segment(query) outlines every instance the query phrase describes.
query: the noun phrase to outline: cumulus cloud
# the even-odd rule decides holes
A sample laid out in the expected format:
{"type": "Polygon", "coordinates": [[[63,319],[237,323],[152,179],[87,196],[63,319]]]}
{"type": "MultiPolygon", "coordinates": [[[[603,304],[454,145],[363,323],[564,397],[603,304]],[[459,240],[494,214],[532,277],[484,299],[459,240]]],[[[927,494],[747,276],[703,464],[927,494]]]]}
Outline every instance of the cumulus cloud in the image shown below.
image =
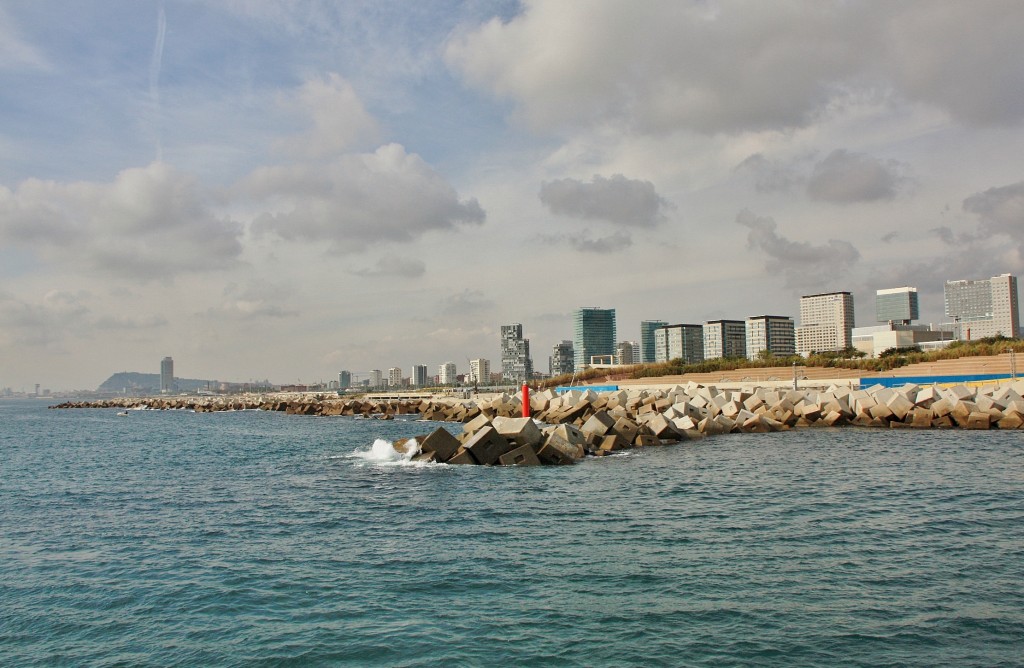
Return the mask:
{"type": "Polygon", "coordinates": [[[308,81],[301,86],[295,98],[289,98],[285,104],[310,118],[313,126],[307,133],[281,140],[277,145],[281,150],[309,158],[318,158],[334,155],[356,146],[364,146],[374,142],[380,132],[375,120],[367,111],[351,84],[336,73],[329,73],[326,77],[308,81]]]}
{"type": "Polygon", "coordinates": [[[653,227],[665,220],[665,210],[671,208],[671,204],[657,194],[652,182],[628,179],[619,173],[607,178],[595,175],[590,183],[568,178],[543,183],[539,195],[541,202],[553,213],[577,218],[607,221],[621,226],[645,228],[653,227]]]}
{"type": "Polygon", "coordinates": [[[409,278],[418,278],[424,275],[426,271],[424,262],[411,258],[389,258],[380,258],[372,268],[360,268],[352,269],[349,273],[358,276],[372,278],[392,277],[409,278]]]}
{"type": "Polygon", "coordinates": [[[836,149],[815,165],[807,186],[807,193],[813,199],[841,204],[893,199],[907,179],[903,174],[905,167],[902,163],[892,160],[884,161],[865,154],[836,149]]]}
{"type": "Polygon", "coordinates": [[[158,161],[146,167],[123,170],[110,183],[92,182],[64,183],[31,179],[22,182],[13,191],[0,186],[0,242],[25,249],[42,259],[92,272],[142,280],[168,278],[184,272],[218,269],[235,263],[241,251],[239,224],[214,214],[211,205],[212,197],[194,178],[158,161]]]}
{"type": "Polygon", "coordinates": [[[685,129],[703,133],[736,132],[803,127],[852,97],[886,94],[898,99],[928,103],[967,123],[1014,123],[1024,119],[1024,69],[1020,65],[1018,36],[1024,32],[1024,6],[1011,1],[978,3],[832,3],[810,2],[770,3],[623,3],[611,0],[577,3],[534,1],[525,2],[523,11],[511,20],[498,19],[455,33],[446,46],[445,61],[471,85],[513,102],[517,114],[535,129],[546,132],[572,126],[616,122],[648,134],[685,129]]]}
{"type": "Polygon", "coordinates": [[[982,232],[1018,235],[1024,230],[1024,181],[1005,186],[991,188],[983,192],[974,194],[963,201],[964,210],[979,216],[982,232]]]}
{"type": "Polygon", "coordinates": [[[815,244],[790,240],[777,233],[777,224],[772,218],[758,216],[748,210],[743,210],[737,215],[736,222],[748,229],[748,247],[766,255],[766,268],[768,272],[783,275],[787,287],[805,289],[821,289],[853,268],[860,258],[860,252],[847,241],[831,239],[824,244],[815,244]]]}
{"type": "Polygon", "coordinates": [[[407,242],[417,239],[427,232],[452,230],[461,225],[479,225],[485,221],[485,213],[475,198],[460,200],[455,190],[418,155],[408,153],[399,144],[388,144],[371,153],[343,155],[327,165],[302,164],[260,168],[244,179],[239,188],[242,193],[272,209],[255,217],[253,228],[256,233],[272,233],[286,240],[328,243],[334,253],[350,253],[365,249],[369,244],[380,241],[407,242]]]}
{"type": "Polygon", "coordinates": [[[735,171],[749,174],[753,177],[756,190],[763,193],[774,192],[788,192],[801,181],[800,175],[790,166],[777,161],[770,160],[761,153],[751,155],[736,166],[735,171]]]}
{"type": "Polygon", "coordinates": [[[291,288],[283,284],[259,279],[240,284],[233,282],[227,284],[223,291],[223,299],[219,305],[209,308],[204,315],[213,319],[226,319],[247,321],[299,317],[300,311],[282,306],[295,296],[291,288]]]}

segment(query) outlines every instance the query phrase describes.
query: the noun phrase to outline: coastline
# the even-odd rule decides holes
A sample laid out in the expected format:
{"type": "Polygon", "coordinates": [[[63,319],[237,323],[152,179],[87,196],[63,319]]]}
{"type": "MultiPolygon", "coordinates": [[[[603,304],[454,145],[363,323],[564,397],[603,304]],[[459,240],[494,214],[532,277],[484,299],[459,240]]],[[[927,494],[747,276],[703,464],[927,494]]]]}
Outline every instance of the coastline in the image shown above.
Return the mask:
{"type": "Polygon", "coordinates": [[[172,397],[121,398],[89,402],[69,402],[49,407],[178,410],[201,412],[264,410],[307,416],[355,416],[388,420],[402,414],[422,420],[464,423],[463,434],[447,440],[441,434],[415,435],[395,446],[422,460],[461,464],[563,464],[637,447],[650,447],[728,433],[762,433],[806,428],[839,427],[926,429],[1012,430],[1024,428],[1024,381],[1008,379],[972,387],[962,383],[946,387],[908,383],[895,388],[879,384],[863,389],[832,383],[825,387],[790,389],[775,384],[728,389],[693,382],[669,387],[634,387],[598,392],[583,387],[559,393],[552,389],[530,394],[529,418],[523,417],[522,393],[458,398],[443,395],[408,399],[330,398],[283,393],[218,397],[172,397]],[[507,462],[500,458],[515,451],[507,462]]]}

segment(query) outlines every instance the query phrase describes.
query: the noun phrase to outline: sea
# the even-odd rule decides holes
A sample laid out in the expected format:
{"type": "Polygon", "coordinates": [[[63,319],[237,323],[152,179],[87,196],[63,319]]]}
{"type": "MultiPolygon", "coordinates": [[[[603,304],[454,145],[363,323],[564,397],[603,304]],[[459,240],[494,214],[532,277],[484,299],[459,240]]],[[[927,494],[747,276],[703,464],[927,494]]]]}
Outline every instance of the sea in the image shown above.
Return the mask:
{"type": "Polygon", "coordinates": [[[643,449],[562,467],[463,467],[410,462],[389,447],[393,440],[462,426],[416,421],[297,416],[257,411],[207,413],[137,410],[122,418],[116,409],[48,410],[44,401],[0,401],[0,666],[1024,666],[1024,432],[811,429],[769,434],[738,434],[643,449]]]}

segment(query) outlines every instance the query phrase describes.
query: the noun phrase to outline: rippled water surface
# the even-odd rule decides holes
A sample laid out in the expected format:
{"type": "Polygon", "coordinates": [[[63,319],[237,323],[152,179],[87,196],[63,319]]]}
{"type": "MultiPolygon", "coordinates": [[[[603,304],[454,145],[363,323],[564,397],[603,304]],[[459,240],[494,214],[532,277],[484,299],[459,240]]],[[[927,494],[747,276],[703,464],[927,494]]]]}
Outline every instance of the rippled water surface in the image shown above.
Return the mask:
{"type": "Polygon", "coordinates": [[[810,430],[778,434],[725,436],[555,468],[416,466],[375,456],[372,443],[431,431],[436,423],[303,417],[253,411],[207,414],[134,410],[126,419],[112,410],[48,410],[40,402],[0,402],[0,665],[499,665],[1022,665],[1024,654],[1024,432],[810,430]]]}

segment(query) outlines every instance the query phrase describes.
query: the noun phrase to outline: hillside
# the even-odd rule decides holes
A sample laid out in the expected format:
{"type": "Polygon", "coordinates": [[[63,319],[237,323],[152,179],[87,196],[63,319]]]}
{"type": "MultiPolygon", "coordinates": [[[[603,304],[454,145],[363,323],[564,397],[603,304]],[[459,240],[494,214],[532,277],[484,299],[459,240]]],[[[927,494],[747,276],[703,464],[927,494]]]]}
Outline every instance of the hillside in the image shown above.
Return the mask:
{"type": "MultiPolygon", "coordinates": [[[[124,372],[119,372],[112,375],[98,387],[97,391],[107,393],[123,393],[126,389],[130,392],[150,392],[157,393],[160,389],[160,375],[152,373],[124,372]]],[[[179,392],[193,392],[207,387],[217,381],[194,379],[174,378],[179,392]]]]}

